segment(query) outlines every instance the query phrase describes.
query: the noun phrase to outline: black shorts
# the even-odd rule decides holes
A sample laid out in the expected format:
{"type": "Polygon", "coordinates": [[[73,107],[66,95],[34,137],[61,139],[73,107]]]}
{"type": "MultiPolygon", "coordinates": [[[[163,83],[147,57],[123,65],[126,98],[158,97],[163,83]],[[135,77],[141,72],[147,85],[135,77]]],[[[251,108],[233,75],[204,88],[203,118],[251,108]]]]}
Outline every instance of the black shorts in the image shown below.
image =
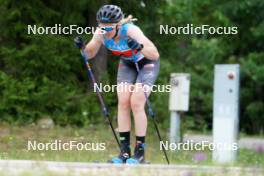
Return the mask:
{"type": "Polygon", "coordinates": [[[152,86],[155,82],[159,73],[160,65],[160,61],[159,59],[154,61],[146,58],[144,58],[139,61],[138,60],[139,69],[140,69],[139,73],[137,72],[135,64],[133,61],[131,61],[120,59],[119,68],[118,66],[117,82],[118,84],[123,83],[129,83],[133,84],[138,83],[142,83],[145,85],[147,85],[152,86]]]}

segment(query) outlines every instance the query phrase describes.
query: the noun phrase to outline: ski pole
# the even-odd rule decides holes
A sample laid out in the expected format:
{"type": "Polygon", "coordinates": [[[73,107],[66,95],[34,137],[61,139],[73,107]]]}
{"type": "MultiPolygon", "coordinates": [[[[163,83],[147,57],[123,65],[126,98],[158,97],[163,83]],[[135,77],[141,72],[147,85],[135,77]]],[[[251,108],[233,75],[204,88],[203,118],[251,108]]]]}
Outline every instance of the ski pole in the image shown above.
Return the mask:
{"type": "MultiPolygon", "coordinates": [[[[153,123],[158,136],[160,142],[162,142],[163,141],[161,137],[159,129],[157,124],[156,117],[156,116],[153,110],[152,106],[150,102],[147,94],[146,91],[143,90],[145,98],[146,98],[146,103],[148,107],[148,113],[152,118],[153,123]]],[[[134,53],[133,49],[132,52],[133,59],[136,67],[136,69],[138,74],[139,74],[139,70],[140,71],[136,56],[134,53]]],[[[167,162],[167,164],[170,164],[166,151],[164,145],[162,145],[162,150],[167,162]]],[[[140,82],[143,84],[141,79],[140,78],[140,82]]]]}
{"type": "MultiPolygon", "coordinates": [[[[119,141],[114,129],[111,121],[109,116],[109,112],[107,108],[103,98],[98,87],[99,86],[95,86],[96,88],[96,93],[98,97],[101,107],[104,117],[106,118],[109,124],[116,141],[120,150],[121,150],[120,142],[119,141]]],[[[96,81],[90,65],[88,59],[88,57],[85,51],[84,50],[84,46],[85,46],[83,42],[81,37],[79,37],[79,41],[80,40],[82,44],[80,45],[76,45],[80,50],[83,60],[87,69],[87,76],[91,78],[94,86],[95,85],[97,85],[96,81]]]]}

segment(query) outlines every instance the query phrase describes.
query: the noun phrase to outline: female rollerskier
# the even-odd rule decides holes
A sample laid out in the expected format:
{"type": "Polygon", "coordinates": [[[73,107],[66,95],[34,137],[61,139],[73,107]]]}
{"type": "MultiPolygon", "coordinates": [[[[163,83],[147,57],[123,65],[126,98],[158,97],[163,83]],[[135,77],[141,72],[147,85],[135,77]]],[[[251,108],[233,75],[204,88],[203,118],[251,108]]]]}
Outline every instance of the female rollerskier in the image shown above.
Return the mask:
{"type": "Polygon", "coordinates": [[[139,27],[132,23],[133,19],[131,15],[125,18],[120,7],[113,5],[104,5],[98,10],[97,15],[98,28],[92,38],[85,47],[84,50],[89,58],[93,58],[96,54],[102,44],[114,54],[120,56],[120,61],[118,69],[117,80],[118,89],[123,91],[117,91],[118,101],[118,129],[120,138],[121,150],[120,154],[116,157],[111,159],[110,162],[115,163],[144,163],[145,159],[144,151],[145,149],[145,139],[147,128],[147,117],[145,111],[146,98],[143,91],[147,91],[148,97],[151,92],[151,87],[154,83],[158,75],[160,64],[158,51],[154,44],[146,37],[139,27]],[[131,155],[130,142],[131,120],[131,110],[133,112],[136,140],[133,157],[131,155]],[[139,67],[139,73],[135,66],[135,62],[137,62],[139,67]]]}

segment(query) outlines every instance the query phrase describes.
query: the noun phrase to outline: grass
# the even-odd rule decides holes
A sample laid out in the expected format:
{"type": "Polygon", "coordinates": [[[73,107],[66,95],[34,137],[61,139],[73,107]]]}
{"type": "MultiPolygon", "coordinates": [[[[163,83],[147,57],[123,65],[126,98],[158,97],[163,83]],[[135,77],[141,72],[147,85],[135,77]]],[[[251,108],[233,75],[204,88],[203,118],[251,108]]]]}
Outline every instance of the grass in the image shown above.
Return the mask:
{"type": "MultiPolygon", "coordinates": [[[[105,162],[118,154],[118,148],[112,135],[110,128],[106,125],[91,125],[85,128],[69,127],[62,127],[56,126],[50,129],[42,129],[35,125],[23,126],[11,126],[2,124],[0,127],[0,159],[38,160],[59,161],[86,162],[105,162]],[[31,141],[35,140],[39,142],[50,142],[56,140],[60,140],[64,142],[74,140],[80,142],[102,143],[106,143],[106,150],[102,151],[87,151],[83,150],[79,151],[75,150],[67,151],[54,151],[50,150],[46,151],[32,150],[27,150],[27,144],[29,140],[31,141]]],[[[207,150],[203,151],[170,151],[168,152],[171,163],[178,164],[185,164],[216,165],[211,160],[212,156],[210,151],[207,150]],[[202,155],[202,159],[194,159],[198,155],[202,155]]],[[[241,149],[239,152],[238,158],[236,162],[232,164],[232,166],[255,167],[264,167],[264,153],[246,149],[241,149]]],[[[166,163],[163,157],[162,151],[159,150],[159,143],[154,131],[149,130],[147,138],[147,147],[146,158],[153,163],[165,164],[166,163]]],[[[165,135],[163,130],[162,134],[165,135]]]]}

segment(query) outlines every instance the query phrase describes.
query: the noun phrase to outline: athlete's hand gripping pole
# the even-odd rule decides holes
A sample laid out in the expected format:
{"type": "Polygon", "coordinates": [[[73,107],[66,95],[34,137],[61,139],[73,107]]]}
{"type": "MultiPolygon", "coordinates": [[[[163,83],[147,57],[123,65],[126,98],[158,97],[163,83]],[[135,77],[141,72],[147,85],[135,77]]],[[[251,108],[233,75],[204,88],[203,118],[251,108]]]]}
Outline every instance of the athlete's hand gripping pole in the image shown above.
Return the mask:
{"type": "Polygon", "coordinates": [[[113,127],[112,123],[110,119],[108,110],[106,106],[103,98],[98,87],[93,73],[88,60],[88,56],[86,52],[84,51],[85,47],[85,43],[83,42],[82,38],[78,36],[74,40],[75,46],[80,49],[80,50],[82,57],[87,69],[87,75],[92,79],[93,85],[96,85],[96,93],[99,99],[104,116],[107,120],[111,128],[112,132],[114,135],[116,141],[118,145],[120,150],[121,150],[120,143],[113,127]]]}

